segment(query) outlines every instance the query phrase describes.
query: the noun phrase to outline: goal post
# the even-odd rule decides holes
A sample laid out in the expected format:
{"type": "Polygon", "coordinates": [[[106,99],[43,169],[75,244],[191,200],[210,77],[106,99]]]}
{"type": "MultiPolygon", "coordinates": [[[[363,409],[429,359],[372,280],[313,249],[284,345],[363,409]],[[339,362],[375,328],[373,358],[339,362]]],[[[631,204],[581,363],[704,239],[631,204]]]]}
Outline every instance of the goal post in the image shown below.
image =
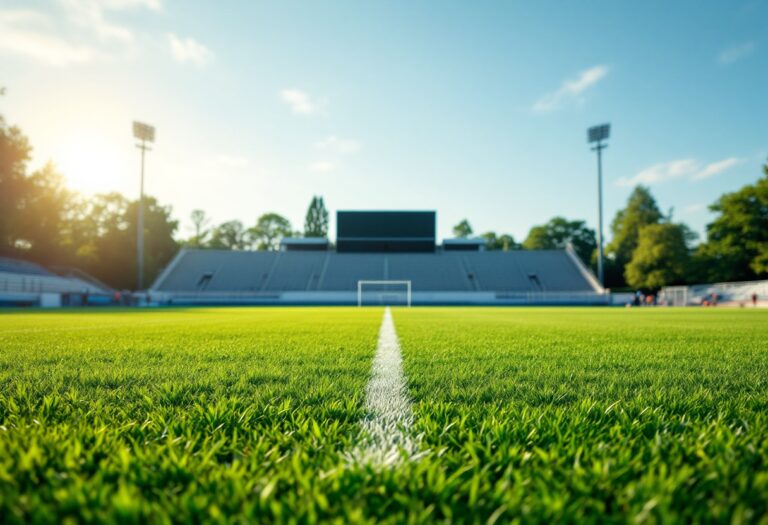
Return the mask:
{"type": "Polygon", "coordinates": [[[412,302],[412,288],[410,280],[359,280],[357,284],[357,293],[358,307],[362,307],[367,302],[368,304],[385,305],[400,304],[410,307],[412,302]],[[370,298],[370,302],[366,300],[370,298]]]}

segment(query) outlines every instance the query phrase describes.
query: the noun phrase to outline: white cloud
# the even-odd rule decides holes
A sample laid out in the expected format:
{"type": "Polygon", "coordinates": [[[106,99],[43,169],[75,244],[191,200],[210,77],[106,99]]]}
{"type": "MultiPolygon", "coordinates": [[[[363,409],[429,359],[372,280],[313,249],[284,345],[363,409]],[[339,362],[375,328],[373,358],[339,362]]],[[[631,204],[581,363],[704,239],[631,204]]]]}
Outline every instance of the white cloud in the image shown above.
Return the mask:
{"type": "Polygon", "coordinates": [[[50,35],[50,20],[45,16],[34,11],[22,10],[9,11],[0,11],[0,51],[18,55],[50,65],[59,67],[90,62],[96,57],[97,53],[87,46],[71,43],[61,38],[50,35]]]}
{"type": "Polygon", "coordinates": [[[350,154],[358,152],[360,150],[361,146],[359,142],[353,139],[346,139],[333,135],[331,135],[315,143],[315,147],[320,150],[338,154],[350,154]]]}
{"type": "Polygon", "coordinates": [[[159,0],[59,0],[59,4],[63,7],[70,22],[77,26],[87,29],[103,40],[121,42],[128,45],[134,41],[134,33],[127,28],[111,22],[106,19],[105,12],[110,11],[143,8],[158,11],[162,8],[159,0]]]}
{"type": "Polygon", "coordinates": [[[634,186],[640,184],[649,185],[679,178],[687,178],[694,181],[704,179],[723,172],[742,162],[740,158],[731,157],[702,166],[696,159],[680,159],[651,166],[639,172],[633,177],[629,178],[623,177],[617,180],[616,184],[620,186],[634,186]]]}
{"type": "Polygon", "coordinates": [[[700,171],[693,175],[693,180],[698,180],[705,179],[724,172],[741,163],[743,160],[735,157],[730,157],[707,165],[700,171]]]}
{"type": "Polygon", "coordinates": [[[632,178],[622,178],[617,181],[618,186],[634,186],[638,184],[652,184],[676,178],[693,175],[698,170],[698,163],[692,159],[681,159],[668,162],[656,164],[639,172],[632,178]]]}
{"type": "Polygon", "coordinates": [[[547,112],[555,110],[574,102],[582,102],[581,94],[589,88],[598,82],[608,74],[608,67],[603,65],[598,65],[581,72],[576,79],[566,80],[557,91],[546,94],[533,105],[532,110],[536,112],[547,112]]]}
{"type": "Polygon", "coordinates": [[[95,0],[107,9],[122,9],[138,7],[144,7],[156,11],[160,11],[162,7],[161,0],[95,0]]]}
{"type": "Polygon", "coordinates": [[[168,33],[167,37],[171,53],[174,59],[180,63],[190,63],[199,67],[204,67],[210,63],[214,58],[213,52],[203,45],[191,38],[183,39],[172,33],[168,33]]]}
{"type": "Polygon", "coordinates": [[[60,67],[91,62],[98,58],[107,58],[117,52],[129,52],[135,49],[135,35],[127,28],[107,20],[105,12],[132,8],[161,9],[160,0],[57,0],[53,3],[58,9],[45,11],[0,9],[0,50],[50,65],[60,67]]]}
{"type": "Polygon", "coordinates": [[[318,161],[309,165],[309,170],[313,172],[322,173],[327,173],[332,171],[336,168],[335,164],[329,161],[318,161]]]}
{"type": "Polygon", "coordinates": [[[719,53],[717,60],[722,65],[728,65],[747,57],[753,53],[755,49],[755,45],[754,42],[745,42],[725,49],[719,53]]]}
{"type": "Polygon", "coordinates": [[[687,205],[683,209],[683,214],[688,215],[694,215],[699,213],[707,209],[707,203],[695,203],[687,205]]]}
{"type": "Polygon", "coordinates": [[[312,114],[316,113],[320,110],[321,104],[306,92],[295,88],[290,88],[288,89],[283,89],[280,93],[281,98],[291,109],[294,113],[305,114],[312,114]]]}

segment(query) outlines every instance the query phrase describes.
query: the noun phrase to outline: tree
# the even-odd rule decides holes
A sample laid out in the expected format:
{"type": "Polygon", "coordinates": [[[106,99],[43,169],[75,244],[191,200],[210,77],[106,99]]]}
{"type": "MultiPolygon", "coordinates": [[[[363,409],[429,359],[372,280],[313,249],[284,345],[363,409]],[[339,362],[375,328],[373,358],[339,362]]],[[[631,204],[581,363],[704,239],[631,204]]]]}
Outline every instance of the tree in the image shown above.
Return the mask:
{"type": "Polygon", "coordinates": [[[27,139],[18,127],[8,125],[2,115],[0,115],[0,255],[15,256],[19,222],[21,213],[20,206],[26,187],[26,175],[27,163],[30,158],[31,148],[27,139]]]}
{"type": "MultiPolygon", "coordinates": [[[[67,221],[67,227],[63,237],[69,246],[69,256],[60,260],[59,264],[77,266],[115,288],[133,289],[137,286],[136,265],[137,241],[136,237],[138,201],[130,201],[118,193],[99,194],[90,199],[78,201],[67,221]]],[[[154,197],[144,196],[144,240],[145,244],[144,283],[151,283],[176,253],[178,248],[174,235],[179,223],[171,218],[171,207],[160,205],[154,197]]]]}
{"type": "Polygon", "coordinates": [[[194,230],[194,234],[187,242],[188,245],[194,247],[199,247],[204,246],[206,237],[208,236],[210,232],[207,228],[210,223],[210,219],[206,215],[204,211],[200,209],[196,209],[191,212],[190,217],[194,230]]]}
{"type": "Polygon", "coordinates": [[[467,219],[462,219],[458,224],[453,227],[453,235],[458,238],[466,238],[470,237],[473,233],[473,229],[467,219]]]}
{"type": "Polygon", "coordinates": [[[280,240],[284,237],[290,237],[293,233],[290,222],[282,216],[276,213],[270,213],[266,213],[259,217],[255,226],[249,229],[247,233],[248,241],[251,246],[255,246],[260,250],[278,250],[280,240]]]}
{"type": "Polygon", "coordinates": [[[242,223],[237,220],[231,220],[223,223],[216,227],[212,230],[210,240],[207,244],[209,248],[232,250],[244,250],[247,246],[246,235],[246,231],[242,223]]]}
{"type": "Polygon", "coordinates": [[[657,290],[663,286],[682,283],[686,279],[690,264],[689,242],[696,237],[684,224],[662,223],[643,226],[639,231],[637,248],[633,251],[633,255],[625,270],[625,277],[628,284],[635,288],[657,290]]]}
{"type": "Polygon", "coordinates": [[[522,245],[524,249],[563,249],[570,243],[582,261],[589,263],[596,248],[595,232],[587,227],[585,222],[578,220],[570,221],[562,217],[555,217],[546,224],[532,227],[522,245]]]}
{"type": "Polygon", "coordinates": [[[745,186],[736,192],[724,194],[709,209],[718,214],[714,221],[707,225],[707,242],[700,246],[697,255],[702,272],[701,279],[709,281],[729,281],[754,279],[768,274],[768,162],[763,167],[764,175],[754,184],[745,186]]]}
{"type": "Polygon", "coordinates": [[[498,250],[503,251],[517,250],[521,248],[520,244],[517,243],[512,235],[506,234],[497,235],[496,233],[491,231],[492,232],[486,232],[480,236],[485,239],[485,249],[489,251],[494,251],[498,250]]]}
{"type": "Polygon", "coordinates": [[[646,225],[658,223],[664,218],[658,206],[649,189],[642,186],[635,187],[628,200],[626,208],[618,211],[611,224],[612,239],[606,248],[607,253],[611,255],[617,266],[623,268],[631,259],[638,242],[640,229],[646,225]]]}
{"type": "Polygon", "coordinates": [[[328,233],[328,229],[329,215],[321,196],[313,196],[306,215],[304,230],[305,237],[327,237],[328,233]]]}
{"type": "Polygon", "coordinates": [[[59,264],[66,256],[64,252],[70,248],[66,242],[65,234],[68,211],[72,206],[73,194],[64,187],[63,179],[52,164],[48,163],[42,168],[24,179],[22,193],[17,203],[19,213],[16,224],[15,241],[18,256],[44,265],[59,264]]]}

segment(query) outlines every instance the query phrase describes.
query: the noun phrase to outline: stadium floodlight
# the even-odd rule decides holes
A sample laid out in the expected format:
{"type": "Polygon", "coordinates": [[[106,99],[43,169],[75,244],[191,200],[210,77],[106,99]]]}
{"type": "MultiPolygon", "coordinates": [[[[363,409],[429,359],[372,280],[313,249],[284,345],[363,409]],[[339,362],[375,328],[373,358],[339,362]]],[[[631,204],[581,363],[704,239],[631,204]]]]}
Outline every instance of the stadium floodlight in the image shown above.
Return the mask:
{"type": "Polygon", "coordinates": [[[358,307],[363,306],[363,296],[367,287],[373,287],[378,289],[374,292],[368,292],[377,294],[378,304],[386,304],[386,300],[396,295],[398,291],[391,291],[391,287],[398,287],[405,292],[404,298],[404,302],[406,306],[410,307],[412,302],[412,286],[410,280],[359,280],[357,288],[358,303],[358,307]]]}
{"type": "Polygon", "coordinates": [[[601,125],[595,126],[588,129],[588,144],[594,144],[592,150],[597,152],[598,172],[598,229],[597,233],[598,253],[598,279],[601,286],[604,286],[604,264],[603,241],[603,216],[602,193],[602,150],[608,147],[602,142],[610,137],[610,124],[606,123],[601,125]]]}
{"type": "Polygon", "coordinates": [[[143,206],[144,194],[145,152],[151,150],[146,143],[154,143],[155,135],[155,128],[147,124],[135,121],[133,123],[133,137],[141,142],[135,146],[141,150],[140,194],[138,206],[137,229],[137,290],[143,289],[144,265],[144,213],[143,206]]]}

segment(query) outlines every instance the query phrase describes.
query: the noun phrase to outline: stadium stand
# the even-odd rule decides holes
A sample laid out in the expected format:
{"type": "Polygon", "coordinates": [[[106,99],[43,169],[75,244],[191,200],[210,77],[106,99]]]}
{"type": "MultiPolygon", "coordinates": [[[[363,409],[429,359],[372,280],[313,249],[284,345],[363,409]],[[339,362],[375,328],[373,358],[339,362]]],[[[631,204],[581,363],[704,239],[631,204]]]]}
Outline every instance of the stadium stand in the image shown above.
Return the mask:
{"type": "Polygon", "coordinates": [[[150,293],[155,299],[174,304],[288,303],[293,304],[356,304],[357,282],[367,280],[408,280],[412,282],[413,304],[489,304],[534,303],[602,304],[604,293],[573,253],[567,250],[490,252],[437,251],[433,253],[395,253],[279,252],[260,252],[183,249],[151,288],[150,293]]]}
{"type": "MultiPolygon", "coordinates": [[[[449,239],[439,248],[435,242],[436,215],[434,211],[338,211],[337,249],[333,250],[327,239],[284,239],[278,252],[234,251],[183,249],[158,278],[149,292],[155,301],[167,304],[356,304],[363,299],[357,284],[365,280],[384,287],[393,282],[410,281],[412,304],[607,304],[609,297],[572,250],[485,252],[480,239],[449,239]]],[[[378,294],[381,301],[399,297],[390,287],[378,294]]]]}
{"type": "Polygon", "coordinates": [[[0,257],[0,305],[13,306],[21,305],[26,306],[60,306],[66,304],[81,304],[84,297],[96,303],[100,299],[112,300],[112,291],[107,287],[86,274],[72,269],[65,269],[60,276],[36,264],[22,260],[0,257]]]}

